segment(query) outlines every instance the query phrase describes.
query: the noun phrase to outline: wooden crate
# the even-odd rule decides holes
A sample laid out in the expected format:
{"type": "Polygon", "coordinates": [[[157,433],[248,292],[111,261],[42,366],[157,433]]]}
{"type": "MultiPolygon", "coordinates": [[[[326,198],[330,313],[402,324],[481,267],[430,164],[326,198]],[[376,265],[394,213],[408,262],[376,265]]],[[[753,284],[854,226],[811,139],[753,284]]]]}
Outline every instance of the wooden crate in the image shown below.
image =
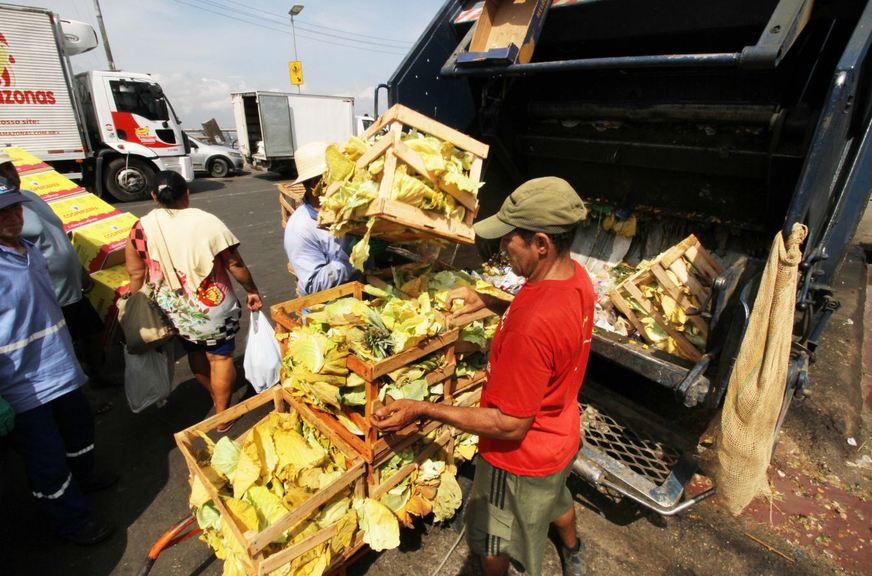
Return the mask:
{"type": "MultiPolygon", "coordinates": [[[[330,540],[336,533],[338,521],[305,539],[266,557],[264,549],[284,532],[296,526],[317,512],[320,507],[345,490],[351,489],[357,497],[365,496],[364,476],[366,472],[365,464],[356,452],[305,407],[279,386],[234,406],[223,412],[175,434],[175,440],[189,468],[191,482],[196,476],[203,485],[241,549],[247,551],[247,556],[241,559],[248,574],[259,576],[266,575],[312,549],[330,540]],[[295,411],[335,445],[346,458],[346,471],[338,478],[305,502],[257,534],[243,534],[243,528],[236,524],[214,486],[200,466],[195,455],[194,445],[201,441],[197,432],[210,433],[220,426],[258,410],[271,403],[274,412],[295,411]]],[[[360,532],[348,548],[332,559],[328,572],[339,570],[363,545],[360,532]]]]}
{"type": "Polygon", "coordinates": [[[459,54],[456,61],[458,66],[485,66],[523,64],[530,62],[540,32],[543,27],[550,0],[485,0],[481,9],[481,14],[476,22],[468,50],[459,54]]]}
{"type": "Polygon", "coordinates": [[[291,215],[302,202],[305,192],[305,186],[301,183],[294,184],[291,182],[282,182],[277,184],[279,205],[280,205],[281,222],[283,229],[286,225],[291,215]]]}
{"type": "Polygon", "coordinates": [[[628,296],[639,303],[655,320],[657,324],[673,338],[682,354],[693,361],[699,360],[703,352],[698,349],[660,313],[657,305],[644,296],[641,287],[653,283],[659,284],[665,291],[687,314],[688,318],[706,339],[708,338],[708,326],[700,313],[709,300],[713,284],[723,270],[703,247],[694,235],[690,235],[678,244],[659,255],[649,267],[631,275],[609,293],[609,298],[615,306],[631,323],[645,340],[650,344],[655,344],[645,326],[629,304],[628,296]],[[669,269],[680,276],[683,265],[679,262],[682,258],[690,262],[696,273],[689,273],[686,286],[700,306],[696,307],[679,286],[666,274],[669,269]]]}
{"type": "Polygon", "coordinates": [[[395,448],[391,452],[381,455],[379,459],[369,466],[370,471],[367,481],[367,494],[369,498],[376,499],[380,498],[415,471],[428,459],[443,451],[447,454],[450,461],[453,450],[453,435],[448,428],[437,423],[427,434],[437,429],[436,438],[430,443],[422,446],[425,434],[408,437],[402,442],[396,444],[395,448]],[[420,448],[415,450],[415,457],[413,461],[405,465],[383,481],[381,469],[391,458],[394,454],[418,444],[420,448]]]}
{"type": "MultiPolygon", "coordinates": [[[[439,450],[445,450],[450,464],[453,457],[453,439],[459,432],[453,427],[433,421],[426,421],[414,425],[419,427],[419,431],[415,434],[408,434],[392,443],[391,450],[380,455],[368,468],[367,480],[368,494],[370,498],[378,499],[417,469],[422,463],[436,454],[439,450]],[[412,463],[407,464],[387,479],[382,480],[380,469],[396,453],[423,442],[426,436],[430,435],[435,429],[437,432],[433,441],[415,452],[415,458],[412,463]]],[[[477,391],[475,384],[463,392],[473,392],[465,395],[460,399],[454,398],[443,401],[459,406],[471,406],[476,405],[480,402],[481,390],[481,384],[479,381],[477,391]]]]}
{"type": "MultiPolygon", "coordinates": [[[[473,154],[474,158],[469,176],[477,183],[480,179],[484,162],[489,149],[487,145],[398,103],[392,107],[374,122],[360,138],[369,141],[385,129],[387,133],[373,144],[367,152],[356,161],[357,168],[364,168],[380,157],[385,156],[385,164],[377,198],[371,202],[361,220],[377,218],[371,235],[399,242],[406,242],[435,237],[455,242],[471,244],[475,239],[472,223],[478,211],[478,202],[476,196],[468,192],[458,191],[451,195],[467,210],[463,222],[450,220],[437,214],[394,200],[390,199],[397,163],[402,162],[434,187],[438,178],[426,168],[423,157],[400,141],[404,128],[413,128],[421,132],[452,143],[456,148],[473,154]]],[[[334,223],[330,215],[322,211],[319,215],[319,226],[326,227],[334,223]]],[[[362,236],[365,232],[365,226],[362,221],[356,228],[350,229],[350,233],[362,236]]],[[[342,185],[339,181],[330,185],[334,189],[342,185]]],[[[328,189],[328,195],[334,190],[328,189]]]]}
{"type": "MultiPolygon", "coordinates": [[[[419,433],[418,428],[411,426],[396,435],[382,436],[370,423],[372,414],[376,408],[381,384],[380,379],[397,369],[415,362],[430,354],[442,351],[445,356],[444,365],[427,376],[430,385],[445,381],[445,398],[451,399],[453,391],[453,374],[456,366],[454,347],[460,331],[456,328],[426,340],[416,346],[387,358],[376,361],[366,360],[349,353],[346,363],[348,368],[365,380],[366,400],[363,417],[355,410],[348,409],[343,413],[365,433],[363,439],[348,431],[334,415],[320,410],[314,410],[316,416],[357,451],[370,464],[381,454],[390,451],[392,442],[409,434],[419,433]]],[[[317,304],[327,303],[342,297],[352,296],[356,298],[363,298],[363,284],[355,281],[331,289],[276,305],[271,308],[271,314],[276,326],[277,333],[290,332],[303,324],[302,310],[317,304]]],[[[283,341],[281,350],[284,354],[286,346],[283,341]]]]}

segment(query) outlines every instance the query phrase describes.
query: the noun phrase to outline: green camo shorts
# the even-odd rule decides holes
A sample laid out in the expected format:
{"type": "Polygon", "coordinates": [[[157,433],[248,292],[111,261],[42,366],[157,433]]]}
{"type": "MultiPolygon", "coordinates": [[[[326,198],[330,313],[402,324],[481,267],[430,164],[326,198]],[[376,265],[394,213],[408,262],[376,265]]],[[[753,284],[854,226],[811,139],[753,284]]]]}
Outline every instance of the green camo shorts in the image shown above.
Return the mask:
{"type": "Polygon", "coordinates": [[[476,471],[466,514],[467,538],[470,549],[480,556],[506,555],[523,566],[527,574],[539,576],[546,542],[549,524],[574,506],[566,481],[572,467],[572,462],[562,471],[543,477],[536,477],[517,475],[495,467],[479,456],[476,460],[476,471]]]}

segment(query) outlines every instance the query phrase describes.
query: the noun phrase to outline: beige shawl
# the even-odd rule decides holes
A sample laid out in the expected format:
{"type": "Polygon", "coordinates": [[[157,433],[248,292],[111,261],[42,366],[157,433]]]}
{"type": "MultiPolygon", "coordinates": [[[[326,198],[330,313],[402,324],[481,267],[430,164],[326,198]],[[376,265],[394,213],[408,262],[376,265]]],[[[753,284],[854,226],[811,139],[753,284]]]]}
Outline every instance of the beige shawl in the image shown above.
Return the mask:
{"type": "Polygon", "coordinates": [[[239,241],[220,219],[211,214],[196,208],[177,209],[154,209],[140,221],[146,235],[149,257],[160,264],[167,282],[174,291],[183,288],[173,270],[183,275],[190,290],[196,291],[204,279],[211,274],[215,257],[225,249],[239,244],[239,241]]]}

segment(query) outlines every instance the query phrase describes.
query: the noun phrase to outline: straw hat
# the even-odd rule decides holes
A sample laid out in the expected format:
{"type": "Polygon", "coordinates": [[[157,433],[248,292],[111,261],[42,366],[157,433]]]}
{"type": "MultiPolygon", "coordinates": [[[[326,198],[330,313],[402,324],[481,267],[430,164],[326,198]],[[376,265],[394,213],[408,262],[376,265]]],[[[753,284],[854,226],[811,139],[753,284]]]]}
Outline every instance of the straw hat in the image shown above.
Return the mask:
{"type": "Polygon", "coordinates": [[[296,149],[294,157],[298,175],[297,179],[292,183],[296,184],[310,179],[322,176],[327,168],[325,157],[326,149],[328,145],[326,142],[317,141],[308,143],[296,149]]]}
{"type": "Polygon", "coordinates": [[[0,149],[0,164],[3,164],[8,162],[12,162],[11,158],[5,150],[0,149]]]}

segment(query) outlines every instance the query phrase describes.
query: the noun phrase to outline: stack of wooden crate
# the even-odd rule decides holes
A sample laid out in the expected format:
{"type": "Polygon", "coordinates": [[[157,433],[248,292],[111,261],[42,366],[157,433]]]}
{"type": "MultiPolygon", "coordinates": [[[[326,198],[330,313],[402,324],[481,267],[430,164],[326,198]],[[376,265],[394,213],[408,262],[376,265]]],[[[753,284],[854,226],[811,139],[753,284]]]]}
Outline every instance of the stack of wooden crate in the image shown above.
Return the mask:
{"type": "MultiPolygon", "coordinates": [[[[459,381],[455,375],[455,354],[460,328],[455,327],[439,335],[430,338],[407,350],[375,362],[350,354],[347,359],[347,368],[365,380],[366,399],[363,414],[353,410],[344,410],[343,414],[363,432],[363,437],[354,434],[345,427],[334,414],[312,407],[312,411],[321,422],[328,426],[360,455],[363,460],[369,464],[367,475],[368,483],[371,487],[378,484],[377,468],[398,450],[423,440],[441,426],[437,421],[416,422],[393,434],[383,434],[370,424],[373,412],[380,406],[379,391],[384,384],[383,377],[400,368],[414,363],[433,353],[441,353],[445,356],[442,365],[427,376],[428,385],[443,384],[443,395],[440,402],[452,404],[458,393],[467,391],[475,386],[481,386],[482,378],[472,381],[466,379],[459,381]]],[[[275,305],[270,310],[278,334],[290,332],[303,325],[303,310],[316,305],[328,303],[343,297],[364,298],[363,284],[354,281],[328,290],[275,305]]],[[[446,446],[449,453],[452,447],[446,446]]]]}

